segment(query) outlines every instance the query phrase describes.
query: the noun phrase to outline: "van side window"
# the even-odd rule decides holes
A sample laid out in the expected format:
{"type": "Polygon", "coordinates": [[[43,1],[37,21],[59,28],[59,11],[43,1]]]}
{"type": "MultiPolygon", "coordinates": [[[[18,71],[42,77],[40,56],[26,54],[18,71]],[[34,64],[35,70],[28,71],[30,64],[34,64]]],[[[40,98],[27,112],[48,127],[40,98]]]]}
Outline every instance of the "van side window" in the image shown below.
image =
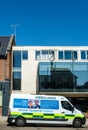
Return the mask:
{"type": "Polygon", "coordinates": [[[72,107],[70,103],[66,101],[61,101],[62,108],[67,110],[72,111],[72,107]]]}

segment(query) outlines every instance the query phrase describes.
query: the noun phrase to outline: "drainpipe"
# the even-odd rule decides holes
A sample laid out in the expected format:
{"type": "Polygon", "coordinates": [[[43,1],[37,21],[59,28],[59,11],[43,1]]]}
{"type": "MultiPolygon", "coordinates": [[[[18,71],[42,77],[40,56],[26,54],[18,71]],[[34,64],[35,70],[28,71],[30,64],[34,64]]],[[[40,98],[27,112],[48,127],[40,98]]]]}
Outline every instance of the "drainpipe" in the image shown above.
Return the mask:
{"type": "Polygon", "coordinates": [[[6,78],[6,63],[7,55],[7,51],[6,51],[4,63],[4,81],[6,78]]]}

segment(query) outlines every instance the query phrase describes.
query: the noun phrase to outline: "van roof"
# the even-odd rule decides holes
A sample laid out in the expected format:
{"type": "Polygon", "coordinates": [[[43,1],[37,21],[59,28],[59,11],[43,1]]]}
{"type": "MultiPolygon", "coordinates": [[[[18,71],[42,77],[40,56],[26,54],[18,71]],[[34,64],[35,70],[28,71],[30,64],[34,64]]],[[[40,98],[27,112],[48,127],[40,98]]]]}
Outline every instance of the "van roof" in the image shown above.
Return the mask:
{"type": "Polygon", "coordinates": [[[55,98],[56,97],[58,99],[66,99],[66,97],[62,96],[49,95],[35,95],[29,94],[23,93],[25,94],[11,94],[11,97],[20,98],[27,98],[32,97],[30,98],[34,97],[42,99],[40,98],[44,97],[51,97],[55,98]]]}

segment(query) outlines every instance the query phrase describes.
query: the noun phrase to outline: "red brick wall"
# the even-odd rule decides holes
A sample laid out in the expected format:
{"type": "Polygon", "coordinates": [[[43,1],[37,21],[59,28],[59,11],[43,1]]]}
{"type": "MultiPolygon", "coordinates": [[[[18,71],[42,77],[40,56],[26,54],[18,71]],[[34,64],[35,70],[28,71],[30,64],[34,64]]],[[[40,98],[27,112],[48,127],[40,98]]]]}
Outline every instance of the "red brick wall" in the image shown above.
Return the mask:
{"type": "Polygon", "coordinates": [[[10,51],[7,55],[7,59],[0,59],[0,80],[9,79],[11,79],[11,53],[10,51]]]}
{"type": "Polygon", "coordinates": [[[0,80],[3,80],[4,78],[4,59],[0,59],[0,80]]]}
{"type": "Polygon", "coordinates": [[[10,79],[11,81],[11,66],[12,68],[11,63],[11,53],[10,51],[7,55],[6,66],[6,79],[10,79]]]}
{"type": "MultiPolygon", "coordinates": [[[[11,76],[12,62],[12,49],[11,47],[11,52],[10,50],[7,54],[7,58],[5,59],[6,58],[1,59],[0,57],[0,81],[7,79],[10,79],[11,81],[11,76]]],[[[0,117],[2,114],[2,105],[0,108],[0,117]]]]}

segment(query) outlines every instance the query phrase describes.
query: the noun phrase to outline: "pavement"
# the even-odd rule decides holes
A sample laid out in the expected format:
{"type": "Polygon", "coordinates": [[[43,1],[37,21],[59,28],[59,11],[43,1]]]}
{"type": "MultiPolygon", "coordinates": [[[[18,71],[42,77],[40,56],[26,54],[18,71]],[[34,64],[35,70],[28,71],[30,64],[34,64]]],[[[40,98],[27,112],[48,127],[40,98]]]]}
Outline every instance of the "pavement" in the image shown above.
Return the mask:
{"type": "MultiPolygon", "coordinates": [[[[7,118],[9,117],[5,116],[0,116],[0,124],[6,124],[7,122],[7,118]]],[[[86,122],[85,126],[88,126],[88,118],[86,118],[86,122]]]]}
{"type": "Polygon", "coordinates": [[[5,116],[0,116],[0,124],[8,123],[7,122],[7,118],[9,117],[5,116]]]}

